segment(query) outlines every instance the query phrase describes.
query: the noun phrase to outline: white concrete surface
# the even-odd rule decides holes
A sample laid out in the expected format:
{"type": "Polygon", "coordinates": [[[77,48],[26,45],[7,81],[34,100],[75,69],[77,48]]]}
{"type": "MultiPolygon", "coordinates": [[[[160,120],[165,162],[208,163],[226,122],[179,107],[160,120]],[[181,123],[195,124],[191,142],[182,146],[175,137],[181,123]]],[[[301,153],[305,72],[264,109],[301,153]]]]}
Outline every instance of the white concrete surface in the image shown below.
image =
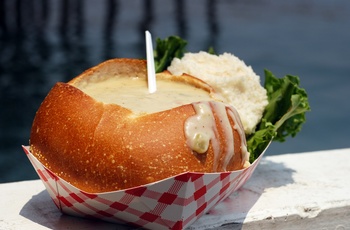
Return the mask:
{"type": "MultiPolygon", "coordinates": [[[[302,153],[264,157],[251,179],[244,187],[219,204],[207,214],[203,216],[192,225],[188,229],[318,229],[326,230],[331,229],[341,230],[350,229],[350,149],[341,149],[337,150],[302,153]]],[[[15,229],[130,229],[130,228],[104,222],[94,221],[68,216],[60,213],[51,200],[40,180],[28,181],[0,184],[1,195],[0,200],[0,230],[15,229]]]]}

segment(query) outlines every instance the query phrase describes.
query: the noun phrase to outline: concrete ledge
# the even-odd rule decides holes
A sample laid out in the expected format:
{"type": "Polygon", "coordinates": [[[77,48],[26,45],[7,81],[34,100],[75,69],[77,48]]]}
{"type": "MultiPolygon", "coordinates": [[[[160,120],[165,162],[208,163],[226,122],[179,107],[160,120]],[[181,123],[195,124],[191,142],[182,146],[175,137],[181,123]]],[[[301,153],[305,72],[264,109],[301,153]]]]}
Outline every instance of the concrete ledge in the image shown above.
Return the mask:
{"type": "MultiPolygon", "coordinates": [[[[264,157],[252,177],[244,187],[219,204],[207,214],[194,223],[189,229],[324,229],[335,229],[339,230],[350,229],[350,149],[341,149],[337,150],[312,152],[264,157]]],[[[130,228],[104,222],[94,221],[62,215],[51,200],[40,180],[0,184],[1,195],[0,200],[0,229],[130,229],[130,228]]]]}

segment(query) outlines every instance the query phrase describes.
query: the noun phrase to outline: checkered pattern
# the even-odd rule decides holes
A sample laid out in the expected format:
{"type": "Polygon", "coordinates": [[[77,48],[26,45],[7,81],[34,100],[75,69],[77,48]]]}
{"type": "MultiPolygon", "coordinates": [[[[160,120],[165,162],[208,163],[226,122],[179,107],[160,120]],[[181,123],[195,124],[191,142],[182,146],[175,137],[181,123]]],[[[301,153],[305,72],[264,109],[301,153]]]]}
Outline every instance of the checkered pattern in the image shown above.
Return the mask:
{"type": "Polygon", "coordinates": [[[96,218],[111,222],[127,224],[150,229],[182,229],[188,226],[214,206],[242,186],[250,177],[259,162],[261,157],[249,168],[239,171],[219,173],[184,173],[155,183],[119,191],[106,193],[92,194],[81,191],[55,175],[43,166],[29,151],[28,147],[23,148],[57,207],[64,213],[71,215],[89,218],[96,218]]]}

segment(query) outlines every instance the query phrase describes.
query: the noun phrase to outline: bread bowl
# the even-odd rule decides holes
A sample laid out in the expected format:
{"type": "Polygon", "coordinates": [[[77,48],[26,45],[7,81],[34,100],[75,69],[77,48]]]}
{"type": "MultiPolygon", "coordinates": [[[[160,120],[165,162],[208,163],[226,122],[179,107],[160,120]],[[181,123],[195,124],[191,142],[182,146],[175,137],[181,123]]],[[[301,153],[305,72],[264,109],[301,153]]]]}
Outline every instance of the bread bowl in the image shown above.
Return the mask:
{"type": "MultiPolygon", "coordinates": [[[[173,100],[169,95],[162,98],[163,102],[156,103],[170,106],[149,111],[137,110],[133,107],[128,108],[128,103],[121,105],[98,97],[90,87],[113,78],[122,78],[127,81],[127,86],[132,85],[135,79],[143,81],[145,94],[147,90],[146,84],[147,78],[146,61],[133,59],[111,59],[87,70],[77,77],[67,83],[57,83],[51,90],[40,106],[33,121],[30,138],[30,151],[42,164],[58,176],[85,192],[94,193],[109,192],[133,187],[154,182],[185,172],[217,172],[238,170],[247,166],[249,157],[246,146],[244,130],[237,112],[233,107],[225,103],[214,91],[211,86],[200,80],[188,75],[174,76],[167,72],[157,74],[157,83],[167,82],[172,85],[164,91],[170,92],[179,85],[195,90],[202,96],[184,102],[173,100]],[[198,126],[199,132],[195,131],[198,126]]],[[[118,92],[123,87],[119,85],[108,94],[114,97],[123,97],[118,92]]],[[[136,97],[130,100],[143,104],[142,97],[136,97]]],[[[154,98],[158,98],[162,87],[158,87],[158,91],[154,94],[154,98]]],[[[107,82],[107,86],[113,86],[113,82],[107,82]]],[[[100,90],[101,95],[108,90],[100,90]]]]}

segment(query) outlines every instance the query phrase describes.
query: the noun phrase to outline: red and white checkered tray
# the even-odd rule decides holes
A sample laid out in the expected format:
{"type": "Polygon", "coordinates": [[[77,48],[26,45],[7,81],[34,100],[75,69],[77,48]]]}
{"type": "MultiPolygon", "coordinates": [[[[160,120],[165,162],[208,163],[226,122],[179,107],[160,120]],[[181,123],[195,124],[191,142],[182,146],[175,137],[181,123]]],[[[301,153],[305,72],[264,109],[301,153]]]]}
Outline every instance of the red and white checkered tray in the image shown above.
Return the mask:
{"type": "Polygon", "coordinates": [[[182,229],[188,226],[232,193],[238,189],[249,179],[259,162],[263,154],[249,167],[245,169],[237,171],[220,173],[195,173],[189,172],[181,174],[153,183],[124,190],[112,192],[92,194],[81,191],[56,175],[42,165],[31,153],[28,147],[22,146],[25,152],[39,176],[43,182],[49,194],[60,211],[67,214],[80,217],[101,219],[106,221],[127,224],[150,229],[182,229]]]}

